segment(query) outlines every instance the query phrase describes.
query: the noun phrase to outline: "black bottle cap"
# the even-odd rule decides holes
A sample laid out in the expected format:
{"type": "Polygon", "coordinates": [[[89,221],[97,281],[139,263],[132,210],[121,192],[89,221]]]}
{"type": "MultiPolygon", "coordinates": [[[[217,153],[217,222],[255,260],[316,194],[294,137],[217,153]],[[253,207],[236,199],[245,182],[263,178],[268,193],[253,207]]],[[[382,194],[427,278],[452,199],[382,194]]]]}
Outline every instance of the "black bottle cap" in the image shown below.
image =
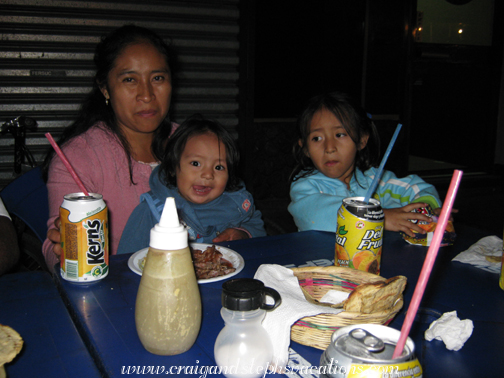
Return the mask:
{"type": "Polygon", "coordinates": [[[271,310],[277,307],[281,302],[281,298],[278,292],[271,288],[265,287],[263,282],[259,280],[250,278],[239,278],[226,281],[222,286],[222,306],[230,310],[237,311],[249,311],[258,309],[271,310]],[[275,304],[266,304],[266,296],[269,296],[273,298],[275,304]]]}

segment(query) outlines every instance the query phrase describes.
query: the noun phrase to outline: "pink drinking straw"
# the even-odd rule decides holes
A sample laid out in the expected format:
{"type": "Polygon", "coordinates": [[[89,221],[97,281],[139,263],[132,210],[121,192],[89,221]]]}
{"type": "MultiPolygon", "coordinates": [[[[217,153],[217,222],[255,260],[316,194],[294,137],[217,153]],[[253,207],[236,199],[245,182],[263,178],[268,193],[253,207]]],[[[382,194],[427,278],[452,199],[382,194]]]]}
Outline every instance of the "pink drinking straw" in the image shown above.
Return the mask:
{"type": "Polygon", "coordinates": [[[54,140],[50,133],[46,133],[45,135],[54,149],[57,154],[60,158],[71,175],[79,187],[82,192],[87,196],[89,196],[89,194],[85,188],[82,182],[69,162],[66,157],[57,144],[54,140]]]}
{"type": "Polygon", "coordinates": [[[405,343],[415,317],[434,263],[441,243],[442,239],[453,205],[463,172],[459,170],[455,170],[453,175],[437,225],[421,271],[420,275],[401,330],[400,336],[393,354],[393,359],[399,357],[403,351],[405,343]]]}

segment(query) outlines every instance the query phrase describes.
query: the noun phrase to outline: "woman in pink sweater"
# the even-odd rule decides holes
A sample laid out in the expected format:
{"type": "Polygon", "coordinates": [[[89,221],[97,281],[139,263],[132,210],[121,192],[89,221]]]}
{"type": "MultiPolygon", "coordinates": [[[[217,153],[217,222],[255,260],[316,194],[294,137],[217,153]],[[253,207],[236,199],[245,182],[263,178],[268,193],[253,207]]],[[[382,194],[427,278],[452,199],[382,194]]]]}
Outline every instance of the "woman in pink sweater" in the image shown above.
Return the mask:
{"type": "MultiPolygon", "coordinates": [[[[77,120],[63,131],[59,144],[88,191],[102,194],[108,207],[110,231],[109,236],[111,254],[115,254],[124,227],[131,213],[138,203],[140,195],[149,190],[148,180],[151,172],[161,159],[164,147],[175,126],[169,121],[168,114],[172,90],[168,47],[158,35],[148,29],[132,25],[126,25],[112,32],[97,45],[94,60],[97,68],[93,88],[83,104],[77,120]]],[[[64,195],[80,191],[58,156],[52,153],[46,160],[45,167],[49,197],[48,235],[43,245],[43,252],[48,266],[52,272],[61,255],[59,209],[64,195]]]]}

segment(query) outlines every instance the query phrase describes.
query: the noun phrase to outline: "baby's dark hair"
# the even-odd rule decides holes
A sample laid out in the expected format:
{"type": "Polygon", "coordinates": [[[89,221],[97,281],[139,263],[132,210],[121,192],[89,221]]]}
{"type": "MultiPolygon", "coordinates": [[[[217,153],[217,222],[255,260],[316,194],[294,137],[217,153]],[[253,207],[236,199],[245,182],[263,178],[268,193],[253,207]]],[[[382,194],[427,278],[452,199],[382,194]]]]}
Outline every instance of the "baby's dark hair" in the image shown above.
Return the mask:
{"type": "Polygon", "coordinates": [[[176,174],[177,170],[180,166],[180,160],[188,140],[194,136],[211,133],[217,136],[218,140],[224,144],[226,151],[226,160],[228,172],[228,179],[225,191],[235,191],[241,187],[237,171],[239,164],[239,152],[235,142],[229,132],[221,124],[216,121],[204,118],[200,115],[195,115],[182,122],[181,124],[171,136],[166,146],[164,155],[159,172],[160,178],[167,186],[176,187],[176,174]]]}
{"type": "Polygon", "coordinates": [[[296,142],[293,151],[296,165],[291,175],[290,180],[295,181],[300,178],[313,174],[316,169],[312,161],[306,154],[307,143],[310,132],[310,128],[313,117],[320,109],[325,109],[331,112],[336,116],[357,146],[359,146],[361,139],[367,135],[369,137],[366,146],[362,149],[358,150],[355,159],[355,166],[363,171],[375,166],[379,163],[380,144],[379,137],[375,126],[364,109],[347,94],[339,92],[331,92],[313,97],[308,101],[300,115],[297,122],[298,139],[301,143],[296,142]]]}

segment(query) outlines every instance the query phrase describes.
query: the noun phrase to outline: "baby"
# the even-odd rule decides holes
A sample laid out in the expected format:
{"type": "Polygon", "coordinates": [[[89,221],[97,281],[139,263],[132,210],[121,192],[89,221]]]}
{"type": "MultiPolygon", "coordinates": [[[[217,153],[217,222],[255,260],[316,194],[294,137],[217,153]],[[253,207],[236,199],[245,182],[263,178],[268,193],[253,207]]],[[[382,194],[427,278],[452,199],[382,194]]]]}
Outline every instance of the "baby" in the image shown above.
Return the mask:
{"type": "Polygon", "coordinates": [[[123,232],[117,253],[130,253],[149,246],[150,230],[159,220],[167,197],[174,197],[181,223],[187,226],[190,242],[214,243],[266,235],[260,212],[255,209],[252,196],[238,179],[237,172],[239,153],[234,141],[225,128],[216,122],[196,116],[184,121],[169,139],[161,165],[155,168],[150,178],[150,191],[141,196],[140,202],[131,215],[123,232]]]}

